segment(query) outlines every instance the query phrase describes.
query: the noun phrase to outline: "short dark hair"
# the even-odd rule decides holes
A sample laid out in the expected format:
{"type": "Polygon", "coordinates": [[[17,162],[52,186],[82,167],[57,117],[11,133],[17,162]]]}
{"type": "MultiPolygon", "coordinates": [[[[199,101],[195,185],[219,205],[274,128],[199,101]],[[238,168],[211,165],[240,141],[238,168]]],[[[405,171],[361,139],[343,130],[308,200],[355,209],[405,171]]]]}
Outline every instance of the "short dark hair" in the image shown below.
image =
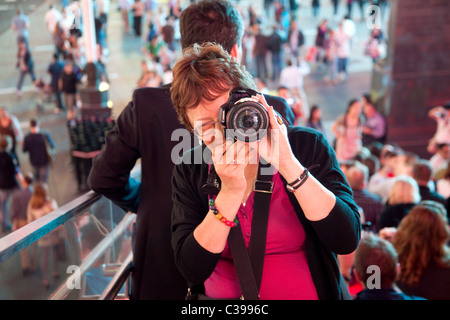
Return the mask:
{"type": "Polygon", "coordinates": [[[394,283],[395,283],[397,275],[397,271],[398,255],[393,245],[388,241],[369,233],[362,238],[355,252],[354,261],[354,266],[364,284],[366,284],[369,276],[368,271],[368,266],[377,266],[380,270],[380,282],[381,288],[391,288],[394,283]]]}
{"type": "Polygon", "coordinates": [[[181,44],[184,49],[196,43],[200,44],[204,42],[214,42],[220,44],[229,54],[235,44],[241,45],[242,38],[244,33],[244,21],[237,8],[227,1],[223,0],[204,0],[192,4],[182,11],[180,18],[180,22],[181,44]]]}
{"type": "Polygon", "coordinates": [[[425,159],[419,159],[414,163],[413,168],[413,176],[416,180],[421,181],[428,181],[431,179],[432,175],[432,167],[429,161],[425,159]]]}
{"type": "Polygon", "coordinates": [[[34,127],[33,128],[38,126],[38,120],[34,118],[33,117],[30,121],[30,127],[34,127]]]}
{"type": "Polygon", "coordinates": [[[362,96],[364,98],[368,104],[372,104],[372,101],[370,93],[363,93],[362,96]]]}

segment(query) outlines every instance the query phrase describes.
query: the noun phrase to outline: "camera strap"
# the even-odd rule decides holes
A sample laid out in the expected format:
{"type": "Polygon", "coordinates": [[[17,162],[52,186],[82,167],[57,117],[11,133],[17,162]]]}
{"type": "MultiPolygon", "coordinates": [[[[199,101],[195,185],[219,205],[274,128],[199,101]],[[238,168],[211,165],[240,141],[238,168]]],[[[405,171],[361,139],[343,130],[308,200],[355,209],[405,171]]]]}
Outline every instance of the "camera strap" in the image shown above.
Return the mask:
{"type": "Polygon", "coordinates": [[[234,263],[237,272],[242,293],[242,298],[248,300],[259,300],[259,291],[261,283],[264,264],[268,220],[270,203],[273,187],[273,168],[269,163],[265,164],[260,160],[258,171],[258,176],[253,189],[255,191],[252,224],[251,228],[252,232],[248,253],[246,248],[244,239],[241,228],[231,228],[228,240],[234,263]],[[270,175],[267,170],[270,170],[270,175]]]}

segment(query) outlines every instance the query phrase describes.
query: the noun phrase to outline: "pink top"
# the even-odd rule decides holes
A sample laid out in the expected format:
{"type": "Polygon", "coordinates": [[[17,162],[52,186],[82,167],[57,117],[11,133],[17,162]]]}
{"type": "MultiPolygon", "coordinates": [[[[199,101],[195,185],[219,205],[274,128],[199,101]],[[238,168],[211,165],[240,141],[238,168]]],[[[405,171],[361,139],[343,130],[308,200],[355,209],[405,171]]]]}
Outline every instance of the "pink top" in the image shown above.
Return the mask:
{"type": "MultiPolygon", "coordinates": [[[[306,257],[304,245],[305,237],[305,232],[290,202],[278,172],[273,177],[274,187],[270,205],[264,266],[260,294],[261,300],[317,300],[318,296],[312,279],[306,257]]],[[[227,244],[213,272],[205,282],[205,293],[208,297],[228,299],[241,297],[241,291],[228,244],[227,244]]],[[[253,214],[254,191],[249,196],[245,207],[241,204],[238,214],[239,223],[242,230],[247,248],[251,237],[251,225],[253,214]]]]}

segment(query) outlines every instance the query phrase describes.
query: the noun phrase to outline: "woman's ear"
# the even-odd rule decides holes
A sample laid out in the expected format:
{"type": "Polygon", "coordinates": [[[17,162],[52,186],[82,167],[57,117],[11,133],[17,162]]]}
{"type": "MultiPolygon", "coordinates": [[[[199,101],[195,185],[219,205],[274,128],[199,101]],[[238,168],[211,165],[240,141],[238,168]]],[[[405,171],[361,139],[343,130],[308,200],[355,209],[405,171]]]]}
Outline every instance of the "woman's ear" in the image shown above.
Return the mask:
{"type": "Polygon", "coordinates": [[[241,47],[237,44],[234,44],[230,52],[230,56],[233,58],[235,58],[240,64],[242,56],[242,51],[241,47]]]}

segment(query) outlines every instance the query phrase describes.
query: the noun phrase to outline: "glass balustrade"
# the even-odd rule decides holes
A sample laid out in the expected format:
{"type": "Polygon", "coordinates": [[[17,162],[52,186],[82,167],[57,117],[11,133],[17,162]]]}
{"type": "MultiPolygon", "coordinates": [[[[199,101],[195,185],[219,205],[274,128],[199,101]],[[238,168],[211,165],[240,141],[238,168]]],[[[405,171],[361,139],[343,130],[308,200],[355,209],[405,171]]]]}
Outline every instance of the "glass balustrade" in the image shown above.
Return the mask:
{"type": "MultiPolygon", "coordinates": [[[[62,300],[66,299],[71,300],[127,298],[128,283],[124,279],[130,271],[132,263],[131,239],[136,215],[124,211],[106,198],[91,191],[0,239],[0,300],[62,300]],[[115,281],[120,282],[120,288],[116,288],[115,281]]],[[[140,170],[135,170],[131,175],[139,180],[140,170]]]]}

